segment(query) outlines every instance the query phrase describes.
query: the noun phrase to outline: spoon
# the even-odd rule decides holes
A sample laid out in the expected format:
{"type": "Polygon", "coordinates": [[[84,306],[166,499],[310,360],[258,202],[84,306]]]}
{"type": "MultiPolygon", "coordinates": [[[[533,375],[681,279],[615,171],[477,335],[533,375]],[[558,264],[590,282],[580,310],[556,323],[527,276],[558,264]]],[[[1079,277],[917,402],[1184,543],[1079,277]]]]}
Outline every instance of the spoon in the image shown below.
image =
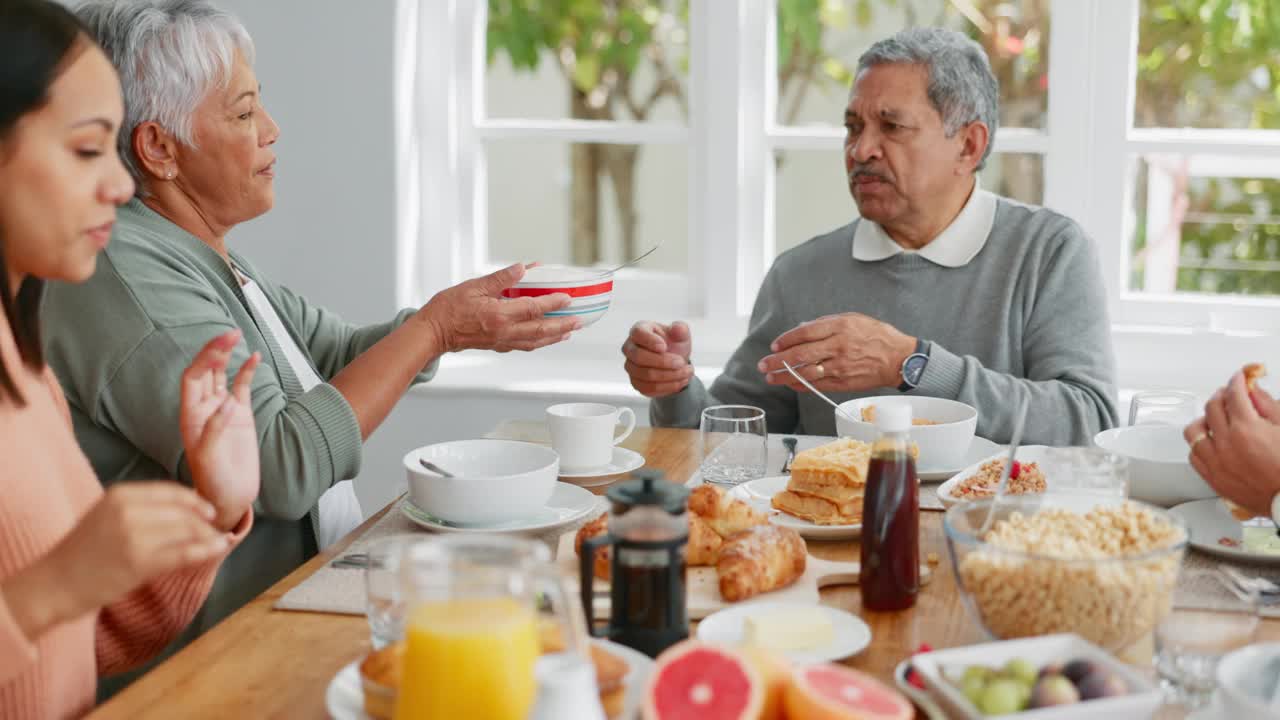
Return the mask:
{"type": "Polygon", "coordinates": [[[1008,460],[1001,474],[1001,478],[994,497],[988,509],[985,519],[977,533],[979,538],[986,534],[993,522],[995,509],[1005,494],[1015,460],[1016,453],[1020,445],[1029,405],[1029,396],[1023,395],[1020,402],[1017,420],[1011,440],[1008,460]]]}
{"type": "Polygon", "coordinates": [[[426,469],[431,472],[442,476],[446,478],[454,478],[456,476],[424,458],[420,458],[419,463],[426,469]]]}
{"type": "Polygon", "coordinates": [[[827,396],[820,391],[804,378],[790,365],[785,361],[782,362],[787,371],[799,381],[803,385],[817,396],[832,406],[838,413],[851,422],[861,422],[861,419],[855,417],[827,396]]]}
{"type": "Polygon", "coordinates": [[[602,274],[614,274],[619,270],[634,264],[638,262],[654,252],[661,247],[662,243],[660,242],[640,255],[617,266],[607,271],[602,271],[602,274]]]}

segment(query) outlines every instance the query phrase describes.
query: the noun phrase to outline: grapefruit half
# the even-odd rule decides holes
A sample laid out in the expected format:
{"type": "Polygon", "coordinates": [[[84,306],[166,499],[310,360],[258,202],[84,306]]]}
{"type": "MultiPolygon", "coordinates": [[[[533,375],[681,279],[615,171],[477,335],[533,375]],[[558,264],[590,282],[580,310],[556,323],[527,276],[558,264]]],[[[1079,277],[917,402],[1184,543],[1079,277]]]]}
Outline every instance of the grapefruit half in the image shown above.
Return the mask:
{"type": "Polygon", "coordinates": [[[727,649],[690,640],[670,647],[658,657],[646,689],[643,713],[644,720],[756,720],[763,710],[765,691],[760,675],[744,657],[727,649]]]}
{"type": "Polygon", "coordinates": [[[914,715],[913,707],[900,693],[863,673],[837,665],[825,664],[798,668],[793,674],[784,697],[786,711],[789,718],[803,718],[807,720],[911,720],[914,715]]]}

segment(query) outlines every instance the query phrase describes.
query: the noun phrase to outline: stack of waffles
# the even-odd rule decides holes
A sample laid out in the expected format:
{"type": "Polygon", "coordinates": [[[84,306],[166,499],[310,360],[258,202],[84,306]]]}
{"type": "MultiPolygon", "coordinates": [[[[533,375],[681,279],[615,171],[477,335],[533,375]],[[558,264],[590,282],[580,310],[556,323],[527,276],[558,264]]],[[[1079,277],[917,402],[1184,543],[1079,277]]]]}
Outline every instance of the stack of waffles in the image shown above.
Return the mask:
{"type": "Polygon", "coordinates": [[[787,489],[772,497],[772,508],[819,525],[843,525],[860,523],[862,518],[863,496],[871,451],[870,444],[847,438],[842,439],[798,453],[793,461],[787,489]]]}

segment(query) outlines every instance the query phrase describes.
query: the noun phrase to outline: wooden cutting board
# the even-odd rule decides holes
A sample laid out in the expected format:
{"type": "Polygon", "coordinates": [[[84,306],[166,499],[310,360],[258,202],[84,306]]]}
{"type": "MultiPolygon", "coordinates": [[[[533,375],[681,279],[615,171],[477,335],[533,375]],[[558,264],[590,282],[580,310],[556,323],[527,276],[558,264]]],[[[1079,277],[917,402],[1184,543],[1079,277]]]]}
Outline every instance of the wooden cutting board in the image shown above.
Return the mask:
{"type": "MultiPolygon", "coordinates": [[[[805,572],[794,584],[735,603],[728,602],[720,595],[718,577],[715,567],[699,566],[688,567],[686,575],[687,587],[686,592],[689,619],[697,620],[730,606],[759,602],[793,602],[817,605],[820,598],[819,589],[827,586],[857,583],[860,567],[859,562],[833,562],[808,555],[805,572]]],[[[566,533],[560,537],[556,561],[569,580],[569,589],[577,595],[579,571],[578,557],[574,550],[574,533],[566,533]]],[[[608,619],[610,605],[609,582],[596,578],[593,583],[597,594],[594,600],[594,611],[596,619],[608,619]]],[[[922,564],[920,569],[922,585],[927,583],[931,575],[930,569],[922,564]]]]}

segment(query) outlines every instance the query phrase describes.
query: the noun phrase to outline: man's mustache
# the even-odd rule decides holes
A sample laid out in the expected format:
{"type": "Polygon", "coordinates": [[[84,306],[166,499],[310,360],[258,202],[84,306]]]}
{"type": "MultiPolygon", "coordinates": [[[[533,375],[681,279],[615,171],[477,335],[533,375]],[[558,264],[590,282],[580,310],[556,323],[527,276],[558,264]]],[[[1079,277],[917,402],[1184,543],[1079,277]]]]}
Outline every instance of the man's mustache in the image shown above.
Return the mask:
{"type": "Polygon", "coordinates": [[[873,178],[887,183],[891,183],[891,179],[886,174],[869,168],[863,167],[855,166],[849,176],[851,181],[861,178],[873,178]]]}

